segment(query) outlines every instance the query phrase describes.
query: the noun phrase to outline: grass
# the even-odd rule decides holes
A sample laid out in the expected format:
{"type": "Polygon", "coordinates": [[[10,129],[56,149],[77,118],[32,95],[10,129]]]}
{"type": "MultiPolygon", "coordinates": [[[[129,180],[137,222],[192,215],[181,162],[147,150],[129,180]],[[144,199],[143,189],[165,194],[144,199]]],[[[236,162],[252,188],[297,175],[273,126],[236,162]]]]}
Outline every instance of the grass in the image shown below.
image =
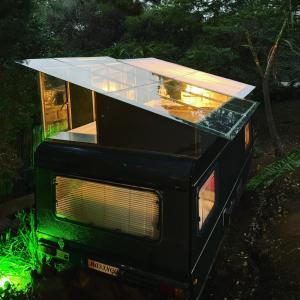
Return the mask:
{"type": "Polygon", "coordinates": [[[251,178],[247,185],[247,190],[253,191],[262,186],[267,187],[271,185],[274,181],[277,178],[286,172],[293,171],[295,168],[300,167],[300,147],[298,147],[283,158],[278,160],[266,167],[260,172],[255,176],[251,178]]]}
{"type": "Polygon", "coordinates": [[[32,211],[28,214],[23,211],[16,215],[19,225],[16,235],[12,235],[9,229],[0,239],[0,299],[6,299],[5,294],[7,297],[7,291],[11,292],[14,291],[14,294],[19,293],[26,294],[31,290],[33,282],[31,274],[33,270],[39,271],[46,258],[40,249],[35,228],[35,223],[34,212],[32,211]]]}

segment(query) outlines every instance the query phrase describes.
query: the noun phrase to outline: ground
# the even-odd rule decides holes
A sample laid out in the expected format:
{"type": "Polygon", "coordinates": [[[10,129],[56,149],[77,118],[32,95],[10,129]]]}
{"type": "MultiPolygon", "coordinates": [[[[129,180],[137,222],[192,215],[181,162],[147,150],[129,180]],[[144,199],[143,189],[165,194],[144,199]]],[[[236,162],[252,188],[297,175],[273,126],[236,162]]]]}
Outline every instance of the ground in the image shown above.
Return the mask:
{"type": "MultiPolygon", "coordinates": [[[[202,299],[300,299],[300,167],[279,176],[269,187],[263,185],[254,191],[246,191],[239,205],[234,211],[231,224],[227,232],[206,285],[202,299]]],[[[82,270],[72,270],[59,274],[45,269],[46,277],[34,276],[36,282],[34,292],[29,299],[53,300],[65,299],[146,300],[155,300],[159,299],[158,295],[149,295],[147,291],[126,286],[102,277],[88,275],[82,270]]],[[[279,102],[274,105],[275,118],[284,143],[284,147],[286,154],[300,145],[300,119],[298,114],[300,103],[294,102],[279,102]]],[[[265,125],[265,119],[261,108],[255,119],[256,143],[252,171],[251,175],[256,174],[276,159],[272,150],[265,125]]]]}
{"type": "MultiPolygon", "coordinates": [[[[300,167],[293,171],[283,175],[275,180],[271,186],[264,188],[263,184],[256,192],[245,192],[239,206],[234,213],[231,226],[225,236],[224,241],[209,278],[202,299],[300,299],[300,167]]],[[[300,103],[294,102],[281,102],[274,104],[274,114],[286,153],[300,146],[300,115],[294,112],[299,111],[300,103]]],[[[259,110],[255,120],[256,132],[260,132],[255,144],[252,174],[256,174],[275,159],[266,130],[263,110],[259,110]]]]}
{"type": "Polygon", "coordinates": [[[240,205],[234,213],[231,226],[225,237],[223,244],[208,281],[204,292],[203,299],[300,299],[300,168],[277,179],[271,186],[258,192],[245,194],[240,205]]]}

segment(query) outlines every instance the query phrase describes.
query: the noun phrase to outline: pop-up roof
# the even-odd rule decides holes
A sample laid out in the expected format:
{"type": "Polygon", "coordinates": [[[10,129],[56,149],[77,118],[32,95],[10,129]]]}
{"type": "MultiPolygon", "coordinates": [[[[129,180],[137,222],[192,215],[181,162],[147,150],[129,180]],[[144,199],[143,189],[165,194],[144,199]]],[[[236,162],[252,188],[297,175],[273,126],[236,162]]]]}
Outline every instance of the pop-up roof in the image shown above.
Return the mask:
{"type": "Polygon", "coordinates": [[[110,96],[110,98],[123,102],[188,125],[228,139],[233,139],[249,119],[255,110],[258,104],[249,100],[241,99],[249,94],[254,88],[253,86],[195,70],[175,64],[153,58],[118,60],[108,57],[89,57],[81,58],[72,58],[29,59],[20,62],[22,65],[98,93],[110,96]]]}

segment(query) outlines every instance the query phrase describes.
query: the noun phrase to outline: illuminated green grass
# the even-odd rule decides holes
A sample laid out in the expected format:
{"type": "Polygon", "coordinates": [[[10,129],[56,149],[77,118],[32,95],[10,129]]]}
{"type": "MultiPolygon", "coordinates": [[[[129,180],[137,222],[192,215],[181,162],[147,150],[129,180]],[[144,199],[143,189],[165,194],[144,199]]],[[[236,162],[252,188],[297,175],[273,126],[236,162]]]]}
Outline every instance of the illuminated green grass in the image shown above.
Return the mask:
{"type": "Polygon", "coordinates": [[[34,270],[40,270],[44,259],[44,256],[40,249],[35,229],[34,218],[33,212],[26,214],[24,211],[16,215],[19,222],[19,227],[16,235],[13,236],[8,230],[4,237],[2,236],[0,242],[0,298],[6,287],[7,286],[11,286],[16,291],[28,292],[32,286],[32,281],[31,272],[34,270]]]}

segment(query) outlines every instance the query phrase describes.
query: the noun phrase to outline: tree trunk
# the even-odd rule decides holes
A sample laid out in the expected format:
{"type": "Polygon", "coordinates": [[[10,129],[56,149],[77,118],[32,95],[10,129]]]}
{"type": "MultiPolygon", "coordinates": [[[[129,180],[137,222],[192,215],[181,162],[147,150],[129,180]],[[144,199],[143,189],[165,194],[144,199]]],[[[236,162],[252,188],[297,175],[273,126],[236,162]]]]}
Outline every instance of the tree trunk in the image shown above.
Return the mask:
{"type": "Polygon", "coordinates": [[[283,156],[283,147],[279,136],[276,128],[271,105],[269,87],[269,80],[268,76],[264,76],[262,79],[263,91],[264,100],[266,117],[267,122],[271,139],[272,143],[274,147],[276,157],[277,156],[283,156]]]}

